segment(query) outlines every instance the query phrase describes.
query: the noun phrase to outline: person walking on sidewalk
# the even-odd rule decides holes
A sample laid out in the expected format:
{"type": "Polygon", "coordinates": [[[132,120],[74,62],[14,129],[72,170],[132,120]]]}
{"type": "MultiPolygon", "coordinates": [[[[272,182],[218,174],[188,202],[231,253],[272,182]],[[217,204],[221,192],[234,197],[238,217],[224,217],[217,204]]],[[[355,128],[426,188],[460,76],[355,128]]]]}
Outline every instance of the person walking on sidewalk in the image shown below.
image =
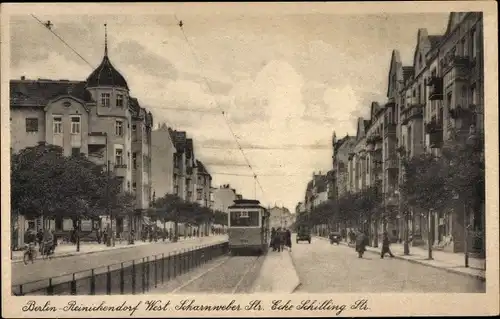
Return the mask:
{"type": "Polygon", "coordinates": [[[381,253],[381,258],[383,259],[385,255],[385,254],[389,254],[390,257],[394,257],[390,249],[390,241],[388,235],[386,231],[384,231],[383,236],[382,248],[381,253]]]}
{"type": "Polygon", "coordinates": [[[286,229],[285,234],[285,243],[288,248],[289,246],[289,251],[291,251],[292,246],[291,235],[291,231],[288,229],[286,229]]]}

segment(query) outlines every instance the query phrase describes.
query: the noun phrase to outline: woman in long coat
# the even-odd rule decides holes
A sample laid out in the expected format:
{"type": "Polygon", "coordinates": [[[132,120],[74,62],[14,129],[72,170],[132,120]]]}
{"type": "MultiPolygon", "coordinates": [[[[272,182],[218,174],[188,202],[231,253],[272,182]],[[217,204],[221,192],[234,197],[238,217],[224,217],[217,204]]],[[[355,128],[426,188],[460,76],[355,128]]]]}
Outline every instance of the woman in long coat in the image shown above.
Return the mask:
{"type": "Polygon", "coordinates": [[[366,246],[368,245],[368,237],[365,233],[361,232],[359,232],[356,237],[356,250],[358,253],[358,257],[361,258],[366,250],[366,246]]]}
{"type": "Polygon", "coordinates": [[[275,239],[276,235],[276,231],[274,227],[272,227],[271,231],[270,242],[270,246],[273,250],[274,251],[276,250],[275,239]]]}

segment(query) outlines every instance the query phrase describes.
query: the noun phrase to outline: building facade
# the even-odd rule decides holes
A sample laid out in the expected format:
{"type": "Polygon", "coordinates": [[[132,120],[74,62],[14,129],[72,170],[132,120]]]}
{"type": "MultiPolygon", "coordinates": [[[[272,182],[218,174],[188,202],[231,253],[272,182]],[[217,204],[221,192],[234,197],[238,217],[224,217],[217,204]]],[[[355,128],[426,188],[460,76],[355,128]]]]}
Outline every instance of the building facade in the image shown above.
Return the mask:
{"type": "Polygon", "coordinates": [[[197,186],[196,197],[196,202],[202,206],[212,208],[213,204],[212,185],[212,177],[202,162],[196,159],[197,175],[197,181],[196,188],[197,186]]]}
{"type": "MultiPolygon", "coordinates": [[[[122,179],[122,191],[135,192],[136,198],[135,204],[138,216],[132,220],[119,218],[112,221],[108,218],[103,218],[104,224],[113,223],[113,229],[118,236],[128,232],[133,228],[140,229],[141,219],[140,215],[149,205],[151,198],[151,130],[153,123],[152,114],[140,106],[138,100],[131,96],[127,81],[110,62],[106,41],[104,56],[101,63],[88,77],[85,81],[51,80],[44,79],[30,80],[23,77],[19,80],[10,80],[11,151],[15,152],[41,142],[61,146],[65,156],[83,154],[94,162],[114,171],[115,175],[122,179]]],[[[69,231],[73,229],[72,223],[60,219],[47,222],[47,226],[57,231],[69,231]]],[[[26,221],[19,221],[19,230],[22,235],[27,225],[26,221]]],[[[22,241],[23,236],[17,236],[22,241]]],[[[41,225],[37,220],[36,225],[41,225]]]]}
{"type": "Polygon", "coordinates": [[[295,215],[290,212],[287,208],[283,207],[282,207],[275,206],[269,209],[270,214],[269,227],[277,229],[278,228],[288,228],[292,226],[294,224],[295,220],[295,215]]]}
{"type": "Polygon", "coordinates": [[[168,194],[174,194],[174,156],[176,152],[175,146],[170,133],[166,124],[164,123],[158,125],[157,129],[152,131],[152,157],[155,159],[152,163],[152,174],[151,178],[153,191],[156,197],[162,197],[168,194]]]}
{"type": "Polygon", "coordinates": [[[213,190],[213,199],[214,203],[213,205],[213,209],[221,211],[225,213],[229,213],[228,207],[234,204],[234,200],[241,199],[241,195],[237,194],[235,189],[231,188],[229,184],[225,184],[213,190]]]}

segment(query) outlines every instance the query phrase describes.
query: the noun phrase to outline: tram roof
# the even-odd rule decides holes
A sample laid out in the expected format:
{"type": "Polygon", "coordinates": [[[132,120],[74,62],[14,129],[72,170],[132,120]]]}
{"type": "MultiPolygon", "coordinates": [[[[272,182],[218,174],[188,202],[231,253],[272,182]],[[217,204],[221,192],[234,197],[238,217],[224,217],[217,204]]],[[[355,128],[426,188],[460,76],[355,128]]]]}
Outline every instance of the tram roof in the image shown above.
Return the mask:
{"type": "Polygon", "coordinates": [[[265,209],[264,207],[260,205],[260,201],[256,200],[246,199],[240,199],[238,200],[234,200],[234,204],[228,207],[229,209],[238,208],[252,208],[265,209]]]}

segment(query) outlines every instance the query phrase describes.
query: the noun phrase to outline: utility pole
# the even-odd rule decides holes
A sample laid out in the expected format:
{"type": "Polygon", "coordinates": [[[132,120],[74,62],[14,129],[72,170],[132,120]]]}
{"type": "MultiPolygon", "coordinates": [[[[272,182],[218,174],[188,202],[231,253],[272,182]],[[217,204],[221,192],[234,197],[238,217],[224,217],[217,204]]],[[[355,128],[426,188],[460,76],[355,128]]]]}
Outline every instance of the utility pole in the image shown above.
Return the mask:
{"type": "Polygon", "coordinates": [[[432,216],[432,211],[430,210],[428,210],[428,260],[433,260],[432,253],[432,228],[431,230],[432,222],[431,220],[432,216]]]}

